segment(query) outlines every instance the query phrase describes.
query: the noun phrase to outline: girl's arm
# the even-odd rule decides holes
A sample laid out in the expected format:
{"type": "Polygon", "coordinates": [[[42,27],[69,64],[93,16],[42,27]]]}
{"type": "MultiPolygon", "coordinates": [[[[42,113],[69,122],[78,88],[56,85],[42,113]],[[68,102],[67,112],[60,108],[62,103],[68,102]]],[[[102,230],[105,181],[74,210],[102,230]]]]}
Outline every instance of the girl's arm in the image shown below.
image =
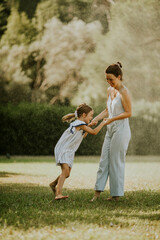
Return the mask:
{"type": "Polygon", "coordinates": [[[100,130],[101,130],[104,125],[106,125],[107,121],[107,119],[103,120],[95,129],[93,129],[85,125],[80,126],[80,129],[84,130],[85,132],[90,134],[93,135],[97,135],[100,130]]]}
{"type": "Polygon", "coordinates": [[[88,135],[88,131],[87,133],[86,131],[83,137],[84,138],[88,135]]]}
{"type": "Polygon", "coordinates": [[[123,91],[121,93],[121,99],[123,107],[125,111],[122,113],[112,118],[108,119],[107,120],[106,125],[111,123],[112,122],[116,120],[119,120],[131,117],[132,113],[131,108],[131,101],[128,90],[127,89],[123,89],[123,91]]]}

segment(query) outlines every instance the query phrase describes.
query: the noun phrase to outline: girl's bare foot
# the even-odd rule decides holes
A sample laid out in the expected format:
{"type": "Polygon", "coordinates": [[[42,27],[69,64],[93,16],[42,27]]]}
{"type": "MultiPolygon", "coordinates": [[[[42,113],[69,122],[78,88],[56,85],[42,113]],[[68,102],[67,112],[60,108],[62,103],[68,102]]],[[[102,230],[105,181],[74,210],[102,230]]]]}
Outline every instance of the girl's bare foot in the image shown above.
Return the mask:
{"type": "Polygon", "coordinates": [[[67,199],[68,197],[69,196],[64,196],[61,194],[60,194],[56,196],[55,199],[56,200],[67,199]]]}
{"type": "Polygon", "coordinates": [[[52,183],[49,184],[49,185],[51,188],[54,194],[56,194],[56,185],[52,183]]]}

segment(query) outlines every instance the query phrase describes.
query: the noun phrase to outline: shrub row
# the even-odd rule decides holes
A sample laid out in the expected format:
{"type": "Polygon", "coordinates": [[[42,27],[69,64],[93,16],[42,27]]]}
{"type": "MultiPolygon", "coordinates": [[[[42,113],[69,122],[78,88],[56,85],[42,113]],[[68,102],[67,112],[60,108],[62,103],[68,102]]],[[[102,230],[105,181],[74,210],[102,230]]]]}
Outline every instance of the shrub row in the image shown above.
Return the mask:
{"type": "MultiPolygon", "coordinates": [[[[0,106],[0,120],[1,124],[0,133],[0,154],[3,155],[7,154],[14,155],[54,155],[54,147],[61,135],[68,126],[68,124],[61,121],[62,116],[70,112],[74,112],[76,107],[70,106],[52,106],[36,104],[20,104],[18,105],[8,105],[0,106]]],[[[130,120],[130,124],[132,135],[128,151],[129,155],[160,155],[160,130],[158,121],[152,121],[145,119],[142,117],[132,117],[130,120]]],[[[85,138],[77,152],[77,155],[98,155],[100,154],[106,130],[105,126],[98,135],[94,136],[88,135],[86,139],[85,138]]],[[[99,113],[103,109],[95,109],[95,115],[99,113]]]]}

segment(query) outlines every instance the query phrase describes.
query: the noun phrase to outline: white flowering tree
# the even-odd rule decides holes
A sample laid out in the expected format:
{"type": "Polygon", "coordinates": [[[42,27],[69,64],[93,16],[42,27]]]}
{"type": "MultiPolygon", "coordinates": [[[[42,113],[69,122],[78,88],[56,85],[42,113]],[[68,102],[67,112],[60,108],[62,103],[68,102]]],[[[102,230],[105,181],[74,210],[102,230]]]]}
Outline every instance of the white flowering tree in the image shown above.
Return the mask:
{"type": "Polygon", "coordinates": [[[62,102],[66,100],[70,101],[75,94],[80,83],[85,80],[80,73],[82,66],[87,54],[93,52],[96,44],[94,36],[101,31],[101,26],[99,22],[95,22],[86,24],[81,20],[73,19],[70,23],[66,24],[61,23],[57,18],[53,18],[45,24],[44,32],[41,38],[33,42],[29,44],[21,44],[17,45],[13,43],[10,47],[8,43],[6,46],[3,42],[6,36],[12,40],[7,34],[2,38],[0,53],[1,72],[4,72],[6,81],[11,82],[17,82],[21,84],[26,84],[28,83],[32,90],[32,101],[49,100],[52,105],[57,101],[62,102]]]}
{"type": "Polygon", "coordinates": [[[80,71],[87,53],[93,52],[95,46],[95,42],[93,37],[96,33],[101,31],[101,26],[99,22],[95,22],[87,24],[80,20],[75,19],[67,24],[63,24],[55,18],[53,18],[45,25],[46,29],[45,29],[43,37],[41,41],[41,52],[47,62],[44,66],[44,70],[45,78],[40,87],[43,91],[47,91],[50,88],[57,89],[56,93],[50,101],[53,104],[56,100],[64,101],[67,97],[70,101],[75,94],[79,84],[84,80],[80,75],[80,71]]]}
{"type": "Polygon", "coordinates": [[[65,24],[61,23],[58,19],[53,18],[45,24],[45,29],[41,40],[33,42],[29,47],[29,54],[28,59],[32,60],[30,64],[27,62],[28,68],[24,66],[25,71],[29,77],[31,66],[36,65],[32,73],[35,72],[35,79],[34,76],[31,80],[35,82],[31,85],[35,88],[40,90],[43,96],[45,92],[49,98],[50,103],[53,104],[58,101],[63,102],[66,100],[70,101],[76,93],[79,84],[85,79],[81,77],[80,72],[85,58],[88,53],[93,52],[95,47],[95,43],[94,36],[101,31],[101,26],[99,22],[95,22],[87,24],[80,20],[75,19],[69,23],[65,24]]]}

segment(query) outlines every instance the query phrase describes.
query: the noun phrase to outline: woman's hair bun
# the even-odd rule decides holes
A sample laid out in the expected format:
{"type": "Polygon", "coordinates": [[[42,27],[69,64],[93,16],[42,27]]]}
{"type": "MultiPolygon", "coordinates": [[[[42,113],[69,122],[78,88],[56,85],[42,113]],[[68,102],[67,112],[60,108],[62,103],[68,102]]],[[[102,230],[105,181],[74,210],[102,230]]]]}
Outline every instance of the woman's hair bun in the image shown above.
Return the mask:
{"type": "Polygon", "coordinates": [[[119,62],[117,62],[117,65],[121,68],[122,68],[122,64],[119,62]]]}

